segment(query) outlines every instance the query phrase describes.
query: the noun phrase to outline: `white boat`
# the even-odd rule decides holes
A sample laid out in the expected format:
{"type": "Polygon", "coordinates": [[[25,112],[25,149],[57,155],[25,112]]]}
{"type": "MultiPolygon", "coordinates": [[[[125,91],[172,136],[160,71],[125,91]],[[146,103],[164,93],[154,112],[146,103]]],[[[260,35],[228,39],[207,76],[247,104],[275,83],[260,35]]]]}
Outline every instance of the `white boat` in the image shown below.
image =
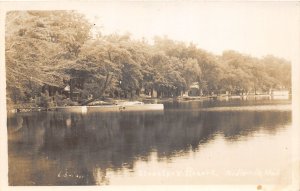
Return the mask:
{"type": "Polygon", "coordinates": [[[271,98],[274,99],[289,99],[289,91],[287,90],[272,90],[271,93],[271,98]]]}
{"type": "Polygon", "coordinates": [[[122,102],[118,105],[127,106],[140,105],[144,105],[144,103],[139,101],[131,101],[127,102],[122,102]]]}
{"type": "Polygon", "coordinates": [[[289,91],[287,90],[272,90],[271,93],[272,96],[288,96],[289,95],[289,91]]]}
{"type": "Polygon", "coordinates": [[[159,111],[164,110],[164,105],[162,104],[144,104],[146,103],[135,101],[137,102],[123,102],[116,105],[95,106],[88,106],[87,109],[88,112],[97,111],[159,111]]]}

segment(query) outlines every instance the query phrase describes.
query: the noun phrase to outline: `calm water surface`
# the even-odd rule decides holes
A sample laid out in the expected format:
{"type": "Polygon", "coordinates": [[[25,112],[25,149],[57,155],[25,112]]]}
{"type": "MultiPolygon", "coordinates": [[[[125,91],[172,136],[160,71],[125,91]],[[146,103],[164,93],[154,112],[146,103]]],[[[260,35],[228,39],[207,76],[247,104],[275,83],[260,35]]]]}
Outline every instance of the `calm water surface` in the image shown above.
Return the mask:
{"type": "Polygon", "coordinates": [[[161,112],[122,112],[77,114],[73,113],[45,112],[8,114],[8,122],[9,185],[103,185],[146,184],[266,184],[274,184],[280,181],[287,184],[291,181],[291,172],[288,166],[291,156],[291,138],[292,133],[291,118],[291,106],[289,100],[256,100],[250,101],[232,100],[230,101],[220,101],[165,103],[165,110],[161,112]]]}

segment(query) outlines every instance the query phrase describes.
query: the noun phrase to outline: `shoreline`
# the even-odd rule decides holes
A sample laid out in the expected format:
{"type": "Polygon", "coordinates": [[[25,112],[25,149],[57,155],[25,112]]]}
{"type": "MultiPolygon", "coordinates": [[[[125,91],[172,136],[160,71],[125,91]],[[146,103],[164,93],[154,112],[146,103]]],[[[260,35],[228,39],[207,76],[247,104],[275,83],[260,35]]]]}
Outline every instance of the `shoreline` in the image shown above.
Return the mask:
{"type": "MultiPolygon", "coordinates": [[[[115,102],[120,101],[141,101],[145,103],[146,104],[154,104],[174,102],[185,102],[196,101],[217,100],[221,100],[219,101],[226,100],[239,99],[243,100],[252,99],[261,98],[265,98],[267,97],[271,99],[275,97],[278,97],[284,99],[291,99],[292,95],[290,94],[286,96],[287,95],[283,95],[273,96],[268,94],[264,94],[254,95],[250,94],[252,95],[223,95],[201,96],[185,96],[173,98],[146,98],[140,97],[134,100],[128,100],[112,99],[111,101],[115,102]]],[[[44,107],[12,107],[6,110],[9,113],[30,112],[52,111],[54,111],[58,109],[59,108],[64,108],[77,107],[82,105],[67,105],[65,106],[58,106],[46,108],[44,107]]],[[[112,103],[107,105],[103,104],[104,105],[97,105],[100,106],[116,106],[116,104],[112,103]]],[[[91,107],[95,107],[93,106],[88,106],[91,107]]]]}

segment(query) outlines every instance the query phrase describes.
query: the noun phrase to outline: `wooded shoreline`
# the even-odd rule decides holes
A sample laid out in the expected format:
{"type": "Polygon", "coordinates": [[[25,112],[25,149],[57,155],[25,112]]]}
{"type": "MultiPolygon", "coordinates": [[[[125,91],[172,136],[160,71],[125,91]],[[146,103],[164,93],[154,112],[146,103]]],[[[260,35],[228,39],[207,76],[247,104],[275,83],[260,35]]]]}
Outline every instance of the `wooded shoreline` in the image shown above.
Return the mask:
{"type": "Polygon", "coordinates": [[[208,96],[213,98],[220,94],[239,95],[244,95],[250,92],[257,94],[267,93],[273,89],[291,91],[291,65],[290,61],[270,55],[259,58],[237,52],[233,50],[226,50],[220,56],[202,49],[197,45],[192,43],[175,41],[166,37],[155,36],[152,44],[143,39],[133,39],[130,34],[116,34],[102,35],[100,30],[97,34],[92,34],[93,26],[82,14],[75,11],[11,11],[6,14],[5,39],[6,79],[6,90],[7,106],[13,108],[26,105],[30,108],[45,108],[68,105],[84,105],[103,97],[114,99],[139,100],[141,95],[148,97],[160,99],[175,99],[179,98],[188,92],[188,96],[199,96],[200,100],[208,96]]]}

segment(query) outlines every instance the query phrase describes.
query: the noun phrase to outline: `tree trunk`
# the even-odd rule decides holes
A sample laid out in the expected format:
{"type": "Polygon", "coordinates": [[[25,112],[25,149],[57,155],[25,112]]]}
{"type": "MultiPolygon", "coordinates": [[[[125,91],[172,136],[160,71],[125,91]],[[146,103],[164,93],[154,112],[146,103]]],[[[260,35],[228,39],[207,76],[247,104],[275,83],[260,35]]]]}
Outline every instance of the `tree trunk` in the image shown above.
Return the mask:
{"type": "Polygon", "coordinates": [[[109,81],[109,74],[107,74],[105,82],[103,88],[101,88],[99,95],[99,96],[93,98],[83,103],[82,105],[86,105],[92,102],[101,97],[104,93],[107,87],[107,85],[111,82],[111,78],[109,81]]]}
{"type": "Polygon", "coordinates": [[[73,90],[73,81],[74,80],[70,79],[70,91],[69,96],[70,100],[72,100],[73,90]]]}

